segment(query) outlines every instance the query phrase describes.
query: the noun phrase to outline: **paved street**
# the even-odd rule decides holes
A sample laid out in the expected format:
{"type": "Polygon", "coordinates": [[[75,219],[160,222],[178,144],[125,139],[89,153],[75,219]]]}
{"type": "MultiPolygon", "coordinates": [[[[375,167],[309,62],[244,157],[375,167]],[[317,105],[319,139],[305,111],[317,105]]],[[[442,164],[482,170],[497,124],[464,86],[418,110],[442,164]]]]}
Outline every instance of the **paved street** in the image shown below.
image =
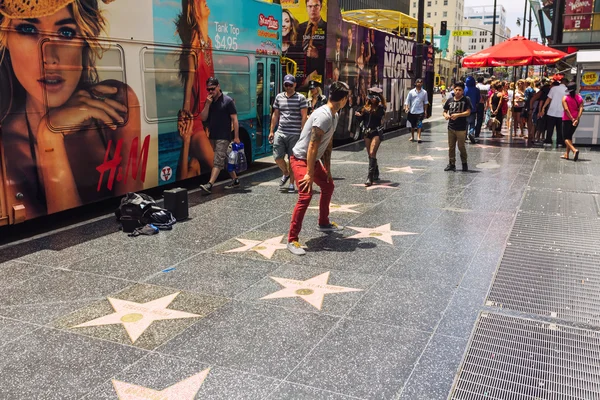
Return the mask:
{"type": "MultiPolygon", "coordinates": [[[[283,247],[296,195],[277,192],[278,171],[271,169],[242,178],[242,190],[224,191],[221,184],[212,196],[190,193],[191,219],[177,224],[173,231],[131,239],[119,231],[113,217],[0,249],[0,399],[447,399],[466,352],[479,342],[469,339],[484,317],[517,321],[551,321],[555,331],[576,328],[593,335],[594,326],[600,326],[592,315],[585,321],[560,307],[536,307],[526,297],[539,286],[547,295],[544,305],[567,299],[589,300],[597,310],[597,277],[583,272],[570,280],[559,269],[570,263],[562,258],[565,250],[549,243],[562,235],[545,220],[588,223],[588,228],[568,231],[574,244],[579,239],[590,245],[571,248],[565,257],[588,256],[588,267],[598,260],[595,238],[585,242],[586,232],[600,232],[597,209],[599,154],[582,148],[581,162],[563,161],[556,150],[526,149],[522,140],[483,140],[477,145],[468,145],[470,172],[443,172],[448,160],[445,126],[437,117],[420,144],[409,143],[406,135],[391,135],[382,144],[378,157],[383,182],[365,189],[367,157],[361,143],[334,150],[333,173],[336,185],[331,219],[347,227],[342,234],[322,234],[316,230],[318,209],[309,209],[300,239],[308,247],[306,257],[294,257],[283,247]],[[533,243],[521,244],[512,226],[520,217],[540,223],[533,243]],[[534,265],[531,275],[511,272],[502,255],[525,246],[519,255],[523,264],[534,265]],[[499,286],[501,278],[521,289],[522,307],[499,286]],[[585,288],[560,285],[591,277],[585,288]],[[537,283],[533,276],[546,276],[545,267],[555,272],[537,283]],[[531,263],[554,251],[547,263],[531,263]],[[556,266],[551,259],[564,260],[556,266]]],[[[509,396],[517,390],[495,393],[483,384],[467,386],[455,398],[531,398],[509,396]]],[[[543,343],[527,351],[531,356],[544,351],[543,343]]],[[[511,364],[510,359],[500,359],[494,369],[511,364]]],[[[502,349],[480,352],[500,356],[502,349]]]]}

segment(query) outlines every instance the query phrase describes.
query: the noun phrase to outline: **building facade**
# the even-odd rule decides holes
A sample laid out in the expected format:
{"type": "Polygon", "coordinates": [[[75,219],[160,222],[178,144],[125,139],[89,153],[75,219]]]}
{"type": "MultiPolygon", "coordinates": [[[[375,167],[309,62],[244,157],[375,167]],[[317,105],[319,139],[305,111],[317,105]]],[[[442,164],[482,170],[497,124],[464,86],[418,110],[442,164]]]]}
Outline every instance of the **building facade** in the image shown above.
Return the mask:
{"type": "MultiPolygon", "coordinates": [[[[464,39],[459,36],[453,36],[449,33],[454,30],[460,30],[463,23],[464,9],[464,0],[425,0],[425,22],[434,26],[434,32],[438,33],[440,29],[442,21],[446,21],[449,34],[447,42],[443,41],[445,47],[443,56],[447,59],[453,59],[454,55],[457,50],[464,50],[464,39]]],[[[414,18],[418,18],[418,0],[410,0],[410,16],[414,18]]]]}
{"type": "MultiPolygon", "coordinates": [[[[488,6],[477,6],[465,7],[464,12],[464,25],[463,29],[473,31],[473,36],[469,37],[465,37],[466,43],[463,49],[468,55],[486,49],[492,45],[492,35],[494,16],[493,5],[488,6]]],[[[498,4],[496,8],[496,17],[495,44],[500,43],[511,37],[511,30],[506,25],[506,11],[504,7],[498,4]]]]}
{"type": "Polygon", "coordinates": [[[600,48],[600,8],[600,0],[544,0],[542,3],[542,15],[552,22],[550,27],[544,26],[544,30],[551,45],[564,51],[572,52],[578,49],[596,49],[600,48]]]}
{"type": "Polygon", "coordinates": [[[382,9],[398,11],[408,15],[409,11],[409,0],[339,0],[340,8],[343,10],[375,9],[382,9]]]}

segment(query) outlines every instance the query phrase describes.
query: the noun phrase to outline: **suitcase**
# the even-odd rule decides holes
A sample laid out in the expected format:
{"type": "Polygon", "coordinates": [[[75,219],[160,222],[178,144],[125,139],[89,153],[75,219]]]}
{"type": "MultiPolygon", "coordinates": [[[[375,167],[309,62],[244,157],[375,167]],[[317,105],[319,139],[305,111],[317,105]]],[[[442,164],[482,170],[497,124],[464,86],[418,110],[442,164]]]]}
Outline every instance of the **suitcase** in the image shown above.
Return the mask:
{"type": "Polygon", "coordinates": [[[171,212],[177,221],[185,220],[189,217],[188,194],[188,190],[181,188],[176,188],[164,191],[164,208],[171,212]]]}

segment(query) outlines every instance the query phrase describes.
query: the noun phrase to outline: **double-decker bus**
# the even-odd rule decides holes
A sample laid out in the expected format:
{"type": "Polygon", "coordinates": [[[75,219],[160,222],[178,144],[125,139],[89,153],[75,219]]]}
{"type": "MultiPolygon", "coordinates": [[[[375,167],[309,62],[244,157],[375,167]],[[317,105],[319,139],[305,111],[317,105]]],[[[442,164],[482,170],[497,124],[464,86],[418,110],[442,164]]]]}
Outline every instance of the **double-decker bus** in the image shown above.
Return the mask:
{"type": "MultiPolygon", "coordinates": [[[[312,80],[320,82],[326,95],[329,85],[338,79],[347,82],[353,91],[346,107],[340,111],[340,120],[335,135],[335,139],[357,139],[359,135],[354,113],[365,104],[368,88],[380,87],[387,102],[386,129],[399,128],[403,121],[402,107],[407,93],[412,87],[418,68],[422,68],[422,77],[429,94],[433,95],[434,69],[434,53],[432,45],[424,45],[420,64],[418,66],[417,43],[410,35],[416,31],[418,21],[408,16],[394,11],[382,10],[361,10],[342,13],[337,0],[280,0],[283,10],[282,52],[297,63],[297,79],[300,91],[307,91],[308,83],[312,80]]],[[[432,26],[425,24],[430,40],[433,35],[432,26]]]]}
{"type": "Polygon", "coordinates": [[[199,116],[207,95],[205,80],[212,75],[217,78],[223,91],[234,99],[240,123],[240,134],[250,160],[272,152],[269,142],[270,105],[279,89],[281,71],[281,6],[268,1],[252,0],[69,0],[39,0],[24,7],[18,0],[3,0],[0,4],[0,225],[15,223],[126,193],[167,184],[211,171],[213,152],[199,116]]]}

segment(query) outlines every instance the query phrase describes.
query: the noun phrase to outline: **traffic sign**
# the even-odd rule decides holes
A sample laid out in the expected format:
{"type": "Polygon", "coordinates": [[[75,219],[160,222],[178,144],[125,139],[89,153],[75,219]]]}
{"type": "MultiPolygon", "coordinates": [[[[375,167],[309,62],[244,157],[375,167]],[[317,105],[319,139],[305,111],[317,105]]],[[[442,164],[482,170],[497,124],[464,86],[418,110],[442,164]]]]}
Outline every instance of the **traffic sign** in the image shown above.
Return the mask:
{"type": "Polygon", "coordinates": [[[473,36],[473,30],[454,30],[456,31],[452,31],[452,36],[473,36]]]}

